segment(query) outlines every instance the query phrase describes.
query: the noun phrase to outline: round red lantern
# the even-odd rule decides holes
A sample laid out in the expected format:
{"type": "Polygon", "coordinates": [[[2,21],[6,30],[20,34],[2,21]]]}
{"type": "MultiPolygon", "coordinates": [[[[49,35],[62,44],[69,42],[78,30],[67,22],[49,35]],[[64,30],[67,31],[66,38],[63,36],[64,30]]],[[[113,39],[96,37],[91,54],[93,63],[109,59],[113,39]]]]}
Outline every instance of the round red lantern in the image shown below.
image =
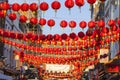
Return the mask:
{"type": "Polygon", "coordinates": [[[64,40],[66,40],[68,36],[66,33],[65,33],[61,35],[61,38],[64,40]]]}
{"type": "Polygon", "coordinates": [[[39,23],[41,27],[45,25],[46,23],[46,19],[42,18],[40,18],[39,23]]]}
{"type": "Polygon", "coordinates": [[[60,26],[63,28],[66,28],[68,23],[66,22],[68,21],[63,20],[60,22],[60,26]]]}
{"type": "Polygon", "coordinates": [[[20,7],[21,6],[17,3],[13,3],[15,4],[12,4],[12,10],[15,11],[19,11],[20,7]]]}
{"type": "Polygon", "coordinates": [[[44,2],[43,1],[40,5],[40,9],[43,11],[44,11],[48,10],[49,6],[48,3],[44,2]]]}
{"type": "Polygon", "coordinates": [[[32,17],[30,20],[30,23],[34,24],[35,25],[36,25],[38,21],[37,18],[32,17]]]}
{"type": "Polygon", "coordinates": [[[50,34],[49,33],[46,37],[48,41],[52,40],[53,38],[54,37],[50,34]]]}
{"type": "Polygon", "coordinates": [[[74,6],[74,1],[72,0],[66,0],[64,6],[65,4],[65,8],[66,6],[69,10],[70,9],[74,6]]]}
{"type": "Polygon", "coordinates": [[[24,11],[28,11],[29,9],[29,4],[25,3],[24,2],[21,6],[21,10],[24,11]]]}
{"type": "Polygon", "coordinates": [[[93,4],[97,1],[95,0],[88,0],[87,1],[89,4],[93,4]]]}
{"type": "Polygon", "coordinates": [[[10,9],[10,5],[6,2],[2,2],[0,5],[0,9],[5,10],[6,10],[10,9]]]}
{"type": "Polygon", "coordinates": [[[76,22],[72,20],[72,21],[69,22],[69,27],[71,28],[75,28],[76,26],[76,22]]]}
{"type": "Polygon", "coordinates": [[[22,15],[19,17],[19,21],[23,23],[26,22],[27,18],[26,16],[22,15]]]}
{"type": "Polygon", "coordinates": [[[59,1],[56,1],[52,2],[51,6],[55,11],[59,9],[61,6],[60,2],[59,1]]]}
{"type": "Polygon", "coordinates": [[[94,28],[96,24],[94,21],[89,21],[88,24],[89,29],[90,28],[94,28]]]}
{"type": "Polygon", "coordinates": [[[110,27],[115,25],[115,21],[111,19],[111,20],[108,21],[108,24],[110,27]]]}
{"type": "Polygon", "coordinates": [[[55,41],[58,41],[60,39],[60,35],[59,34],[55,34],[53,37],[55,41]]]}
{"type": "Polygon", "coordinates": [[[38,5],[36,3],[32,3],[31,5],[30,3],[30,9],[31,11],[35,11],[38,10],[38,5]]]}
{"type": "Polygon", "coordinates": [[[75,0],[75,4],[79,7],[83,6],[85,2],[83,1],[85,0],[75,0]]]}
{"type": "Polygon", "coordinates": [[[113,31],[117,31],[117,26],[115,25],[113,26],[111,26],[111,30],[113,31]]]}
{"type": "Polygon", "coordinates": [[[82,39],[85,35],[83,32],[79,32],[78,35],[78,37],[82,39]]]}
{"type": "Polygon", "coordinates": [[[105,22],[103,20],[99,20],[101,21],[98,21],[98,27],[101,27],[99,28],[105,27],[105,22]]]}
{"type": "Polygon", "coordinates": [[[53,19],[49,19],[47,23],[49,27],[53,27],[55,25],[55,21],[53,19]]]}
{"type": "Polygon", "coordinates": [[[3,12],[5,11],[0,11],[0,18],[5,18],[6,14],[6,13],[3,12]]]}
{"type": "Polygon", "coordinates": [[[79,26],[83,29],[86,27],[87,23],[85,21],[81,21],[79,24],[79,26]]]}
{"type": "Polygon", "coordinates": [[[70,35],[69,35],[71,39],[75,39],[76,38],[76,34],[74,33],[70,33],[70,35]]]}
{"type": "Polygon", "coordinates": [[[106,27],[105,26],[102,30],[103,33],[108,33],[109,31],[110,30],[106,27]]]}
{"type": "Polygon", "coordinates": [[[15,20],[16,18],[16,14],[14,13],[10,13],[8,16],[10,20],[15,20]]]}
{"type": "Polygon", "coordinates": [[[87,30],[86,33],[87,36],[92,36],[93,32],[91,30],[87,30]]]}

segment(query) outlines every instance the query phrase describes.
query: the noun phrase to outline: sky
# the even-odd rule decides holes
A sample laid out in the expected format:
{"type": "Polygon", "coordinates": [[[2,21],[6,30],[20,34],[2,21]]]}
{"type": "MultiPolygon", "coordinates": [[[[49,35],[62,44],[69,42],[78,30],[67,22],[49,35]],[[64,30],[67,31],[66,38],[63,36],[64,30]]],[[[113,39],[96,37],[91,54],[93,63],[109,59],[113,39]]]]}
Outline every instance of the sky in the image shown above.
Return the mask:
{"type": "MultiPolygon", "coordinates": [[[[53,19],[55,20],[55,26],[51,27],[53,28],[51,30],[50,27],[47,25],[46,24],[43,28],[43,34],[54,34],[52,35],[57,34],[61,34],[65,33],[70,34],[72,32],[76,33],[76,34],[81,31],[85,32],[87,29],[87,28],[83,30],[79,27],[79,22],[83,20],[87,22],[90,21],[90,9],[89,5],[86,1],[86,0],[85,1],[85,5],[80,8],[82,9],[79,9],[75,4],[74,6],[69,12],[68,7],[67,9],[64,5],[65,0],[57,0],[61,3],[61,7],[57,12],[56,14],[55,12],[51,7],[51,3],[55,0],[40,0],[40,3],[44,1],[48,3],[49,5],[49,9],[44,13],[44,17],[46,20],[53,19]],[[68,22],[72,20],[76,21],[77,24],[76,29],[75,27],[72,31],[71,28],[68,26],[63,30],[60,26],[59,24],[61,20],[66,20],[68,22]]],[[[39,0],[9,0],[9,3],[12,4],[16,2],[20,4],[24,3],[25,2],[29,3],[30,4],[34,2],[39,4],[39,0]]],[[[43,15],[42,16],[43,18],[43,15]]]]}

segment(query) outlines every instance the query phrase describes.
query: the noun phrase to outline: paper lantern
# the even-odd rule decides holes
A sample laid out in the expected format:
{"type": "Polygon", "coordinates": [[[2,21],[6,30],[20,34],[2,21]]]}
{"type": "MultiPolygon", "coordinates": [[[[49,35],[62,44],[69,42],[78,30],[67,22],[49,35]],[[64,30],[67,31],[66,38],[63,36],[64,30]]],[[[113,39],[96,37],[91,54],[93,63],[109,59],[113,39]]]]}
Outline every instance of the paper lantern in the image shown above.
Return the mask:
{"type": "Polygon", "coordinates": [[[43,11],[44,11],[48,10],[49,6],[48,3],[44,2],[43,1],[40,5],[40,9],[43,11]]]}
{"type": "Polygon", "coordinates": [[[79,38],[83,38],[85,35],[83,32],[79,32],[78,35],[79,38]]]}
{"type": "Polygon", "coordinates": [[[74,5],[74,1],[72,0],[66,0],[64,4],[66,8],[67,7],[69,9],[71,9],[74,5]]]}
{"type": "Polygon", "coordinates": [[[79,25],[83,30],[87,25],[87,23],[85,21],[81,21],[79,24],[79,25]]]}
{"type": "Polygon", "coordinates": [[[49,27],[53,27],[55,25],[55,21],[53,19],[49,19],[47,23],[49,27]]]}
{"type": "Polygon", "coordinates": [[[64,34],[61,35],[61,38],[64,40],[66,40],[68,36],[68,35],[64,33],[64,34]]]}
{"type": "Polygon", "coordinates": [[[38,19],[33,17],[31,18],[30,19],[30,23],[36,25],[38,21],[38,19]]]}
{"type": "Polygon", "coordinates": [[[76,22],[72,20],[72,21],[69,22],[69,27],[71,28],[75,28],[76,26],[76,22]]]}
{"type": "Polygon", "coordinates": [[[87,1],[89,4],[93,4],[97,1],[95,0],[88,0],[87,1]]]}
{"type": "Polygon", "coordinates": [[[99,20],[101,21],[98,21],[98,27],[101,27],[99,28],[105,27],[105,22],[103,20],[99,20]]]}
{"type": "Polygon", "coordinates": [[[87,30],[86,33],[87,36],[92,36],[93,32],[91,30],[87,30]]]}
{"type": "Polygon", "coordinates": [[[53,39],[53,36],[50,34],[49,33],[46,37],[47,40],[49,41],[53,39]]]}
{"type": "Polygon", "coordinates": [[[115,21],[111,19],[111,20],[108,21],[108,24],[110,27],[115,25],[115,21]]]}
{"type": "Polygon", "coordinates": [[[105,26],[102,30],[103,33],[108,33],[109,31],[110,30],[106,27],[105,26]]]}
{"type": "Polygon", "coordinates": [[[59,34],[55,34],[53,37],[55,41],[61,40],[60,39],[60,35],[59,34]]]}
{"type": "Polygon", "coordinates": [[[6,10],[10,9],[10,5],[6,2],[1,2],[0,7],[1,10],[6,10]]]}
{"type": "Polygon", "coordinates": [[[71,39],[75,39],[76,38],[76,34],[73,32],[74,33],[70,33],[70,35],[69,35],[71,39]]]}
{"type": "Polygon", "coordinates": [[[5,18],[6,14],[6,13],[3,12],[5,11],[0,11],[0,18],[5,18]]]}
{"type": "Polygon", "coordinates": [[[33,11],[37,11],[38,9],[38,5],[36,3],[32,3],[31,5],[30,3],[30,10],[33,11]]]}
{"type": "Polygon", "coordinates": [[[13,3],[12,6],[12,10],[15,11],[19,11],[20,7],[21,6],[17,3],[13,3]]]}
{"type": "Polygon", "coordinates": [[[19,18],[19,21],[23,23],[27,21],[27,17],[23,15],[22,14],[19,18]]]}
{"type": "Polygon", "coordinates": [[[60,23],[60,25],[62,28],[66,28],[68,23],[67,22],[66,20],[62,20],[60,23]]]}
{"type": "Polygon", "coordinates": [[[21,6],[21,10],[24,11],[28,11],[29,9],[29,4],[25,3],[24,2],[21,6]]]}
{"type": "Polygon", "coordinates": [[[85,0],[75,0],[75,4],[79,7],[83,6],[85,2],[83,1],[85,0]]]}
{"type": "Polygon", "coordinates": [[[40,18],[39,23],[42,28],[46,23],[46,19],[42,18],[40,18]]]}
{"type": "Polygon", "coordinates": [[[8,16],[10,20],[15,20],[16,18],[16,14],[14,13],[10,13],[8,16]]]}
{"type": "Polygon", "coordinates": [[[93,21],[89,21],[88,24],[89,29],[90,28],[94,28],[96,25],[97,24],[93,21]]]}
{"type": "Polygon", "coordinates": [[[54,1],[54,3],[53,1],[51,5],[52,9],[54,9],[56,12],[61,6],[61,5],[59,1],[54,1]]]}

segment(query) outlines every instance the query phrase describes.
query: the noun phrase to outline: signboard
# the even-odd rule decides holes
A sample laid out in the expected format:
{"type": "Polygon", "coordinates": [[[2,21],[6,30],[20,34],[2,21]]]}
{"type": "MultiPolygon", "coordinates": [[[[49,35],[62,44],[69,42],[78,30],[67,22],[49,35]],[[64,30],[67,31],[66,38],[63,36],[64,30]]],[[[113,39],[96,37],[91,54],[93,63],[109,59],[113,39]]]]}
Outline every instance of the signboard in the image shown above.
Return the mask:
{"type": "Polygon", "coordinates": [[[100,50],[100,54],[99,52],[98,58],[100,63],[107,63],[109,60],[109,55],[108,57],[109,49],[103,49],[105,48],[101,49],[100,50]]]}
{"type": "Polygon", "coordinates": [[[61,72],[65,72],[66,73],[70,71],[71,65],[65,65],[53,64],[46,64],[46,70],[50,72],[50,71],[55,72],[59,72],[57,73],[61,72]]]}

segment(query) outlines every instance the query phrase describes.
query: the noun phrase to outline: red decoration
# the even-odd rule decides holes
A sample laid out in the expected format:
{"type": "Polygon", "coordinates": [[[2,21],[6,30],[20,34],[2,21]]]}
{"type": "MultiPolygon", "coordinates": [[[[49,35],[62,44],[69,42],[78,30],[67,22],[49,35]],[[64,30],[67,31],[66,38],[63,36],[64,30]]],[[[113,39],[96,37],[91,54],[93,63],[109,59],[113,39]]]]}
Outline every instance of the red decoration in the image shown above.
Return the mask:
{"type": "Polygon", "coordinates": [[[50,34],[49,33],[46,37],[48,41],[52,40],[53,38],[54,37],[50,34]]]}
{"type": "Polygon", "coordinates": [[[71,9],[74,5],[74,1],[72,0],[66,0],[65,2],[65,6],[69,9],[71,9]]]}
{"type": "Polygon", "coordinates": [[[115,21],[111,19],[111,20],[108,21],[108,24],[110,27],[115,25],[115,21]]]}
{"type": "Polygon", "coordinates": [[[116,31],[117,30],[117,26],[115,25],[110,27],[112,28],[111,29],[112,31],[116,31]]]}
{"type": "Polygon", "coordinates": [[[93,32],[91,30],[87,30],[86,33],[87,36],[92,36],[93,32]]]}
{"type": "Polygon", "coordinates": [[[95,0],[88,0],[87,1],[89,4],[93,4],[97,1],[95,0]]]}
{"type": "Polygon", "coordinates": [[[89,29],[90,28],[94,28],[96,24],[94,21],[89,21],[88,24],[89,29]]]}
{"type": "Polygon", "coordinates": [[[15,4],[12,4],[12,10],[15,11],[19,11],[20,7],[21,6],[17,3],[13,3],[15,4]]]}
{"type": "Polygon", "coordinates": [[[51,6],[55,11],[59,9],[61,6],[60,2],[59,1],[56,1],[52,2],[51,6]]]}
{"type": "Polygon", "coordinates": [[[16,19],[16,14],[15,13],[11,13],[8,15],[9,19],[14,20],[16,19]]]}
{"type": "Polygon", "coordinates": [[[85,0],[75,0],[75,4],[79,7],[83,6],[85,2],[83,1],[85,0]]]}
{"type": "Polygon", "coordinates": [[[63,20],[60,22],[60,26],[63,28],[66,28],[68,23],[66,22],[68,21],[63,20]]]}
{"type": "Polygon", "coordinates": [[[10,5],[6,2],[2,2],[0,5],[0,9],[5,10],[6,10],[10,9],[10,5]]]}
{"type": "Polygon", "coordinates": [[[5,11],[0,11],[0,18],[5,18],[6,14],[6,13],[3,12],[5,11]]]}
{"type": "Polygon", "coordinates": [[[44,11],[48,10],[49,6],[48,3],[44,2],[43,1],[40,5],[40,9],[43,11],[44,11]]]}
{"type": "Polygon", "coordinates": [[[55,21],[53,19],[49,19],[47,23],[49,27],[53,27],[55,25],[55,21]]]}
{"type": "Polygon", "coordinates": [[[105,27],[105,22],[103,20],[99,20],[101,21],[98,21],[98,27],[101,27],[99,28],[105,27]]]}
{"type": "Polygon", "coordinates": [[[29,4],[25,3],[24,2],[21,6],[21,10],[24,11],[28,11],[29,9],[29,4]]]}
{"type": "Polygon", "coordinates": [[[23,38],[23,34],[19,33],[18,33],[16,38],[18,39],[22,39],[23,38]]]}
{"type": "Polygon", "coordinates": [[[102,30],[103,33],[108,33],[109,31],[110,30],[106,27],[105,26],[102,30]]]}
{"type": "Polygon", "coordinates": [[[61,35],[61,38],[64,40],[66,40],[68,36],[68,35],[64,33],[64,34],[61,35]]]}
{"type": "Polygon", "coordinates": [[[76,22],[72,20],[72,21],[69,22],[69,27],[71,28],[75,28],[76,26],[76,22]]]}
{"type": "Polygon", "coordinates": [[[30,9],[31,11],[35,11],[38,10],[38,5],[36,3],[32,3],[31,5],[30,3],[30,9]]]}
{"type": "Polygon", "coordinates": [[[71,39],[75,39],[76,38],[76,34],[74,33],[70,33],[70,35],[69,35],[71,39]]]}
{"type": "Polygon", "coordinates": [[[35,25],[36,25],[38,21],[37,18],[32,17],[30,20],[30,23],[34,24],[35,25]]]}
{"type": "Polygon", "coordinates": [[[22,21],[22,23],[26,22],[27,18],[26,16],[22,15],[21,15],[19,19],[21,23],[22,21]]]}
{"type": "Polygon", "coordinates": [[[87,23],[85,21],[81,21],[79,24],[79,26],[83,29],[86,27],[87,23]]]}
{"type": "Polygon", "coordinates": [[[59,34],[55,34],[53,37],[55,41],[58,41],[60,39],[60,35],[59,34]]]}
{"type": "Polygon", "coordinates": [[[40,26],[44,26],[46,23],[46,19],[42,18],[40,18],[39,22],[40,26]]]}
{"type": "Polygon", "coordinates": [[[117,21],[119,26],[120,26],[120,19],[117,20],[119,21],[117,21]]]}
{"type": "Polygon", "coordinates": [[[82,32],[79,32],[78,34],[79,38],[82,38],[86,35],[82,32]]]}

